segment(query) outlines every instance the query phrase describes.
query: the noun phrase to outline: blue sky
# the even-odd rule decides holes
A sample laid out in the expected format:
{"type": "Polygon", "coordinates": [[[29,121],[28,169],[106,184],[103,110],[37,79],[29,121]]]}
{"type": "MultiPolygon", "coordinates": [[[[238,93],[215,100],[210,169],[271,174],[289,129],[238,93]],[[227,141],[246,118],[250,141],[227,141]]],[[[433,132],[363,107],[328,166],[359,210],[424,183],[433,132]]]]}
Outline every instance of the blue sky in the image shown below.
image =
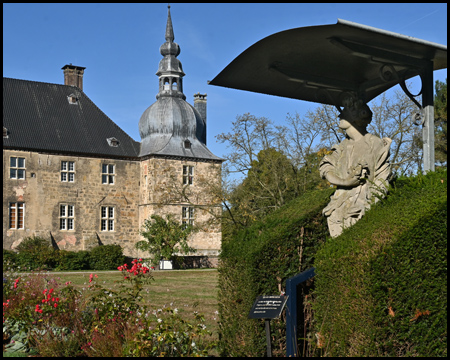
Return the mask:
{"type": "MultiPolygon", "coordinates": [[[[70,63],[85,67],[84,91],[99,108],[135,140],[140,141],[138,122],[145,109],[156,101],[158,82],[156,74],[161,56],[158,50],[164,41],[167,12],[167,3],[131,4],[3,4],[3,77],[63,84],[62,66],[70,63]]],[[[229,131],[236,116],[249,112],[254,115],[268,117],[278,124],[283,124],[288,113],[302,115],[318,106],[314,103],[207,85],[207,80],[211,80],[237,56],[254,43],[277,32],[298,27],[335,24],[339,18],[441,44],[447,45],[447,3],[427,3],[333,4],[255,3],[246,4],[236,3],[173,3],[171,9],[175,40],[182,50],[178,57],[186,74],[183,85],[187,101],[193,104],[193,93],[207,93],[208,107],[208,146],[215,155],[222,156],[226,151],[225,145],[216,143],[215,135],[229,131]]],[[[447,69],[434,71],[434,79],[444,81],[447,76],[447,69]]]]}

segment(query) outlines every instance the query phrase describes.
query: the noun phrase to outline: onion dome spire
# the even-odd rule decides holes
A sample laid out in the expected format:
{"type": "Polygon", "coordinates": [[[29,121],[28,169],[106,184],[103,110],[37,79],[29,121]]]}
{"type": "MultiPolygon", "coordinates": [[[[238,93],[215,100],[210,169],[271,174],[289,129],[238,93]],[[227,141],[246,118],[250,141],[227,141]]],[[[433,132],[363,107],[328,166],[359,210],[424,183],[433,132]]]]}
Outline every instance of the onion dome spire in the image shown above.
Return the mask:
{"type": "Polygon", "coordinates": [[[180,48],[178,44],[174,42],[174,34],[170,10],[170,5],[168,5],[168,15],[165,36],[166,42],[160,46],[160,54],[163,55],[163,59],[160,61],[158,70],[156,74],[159,78],[159,92],[156,97],[157,99],[162,96],[180,97],[184,100],[187,99],[183,93],[182,82],[182,78],[185,74],[182,69],[181,62],[176,58],[180,53],[180,48]]]}

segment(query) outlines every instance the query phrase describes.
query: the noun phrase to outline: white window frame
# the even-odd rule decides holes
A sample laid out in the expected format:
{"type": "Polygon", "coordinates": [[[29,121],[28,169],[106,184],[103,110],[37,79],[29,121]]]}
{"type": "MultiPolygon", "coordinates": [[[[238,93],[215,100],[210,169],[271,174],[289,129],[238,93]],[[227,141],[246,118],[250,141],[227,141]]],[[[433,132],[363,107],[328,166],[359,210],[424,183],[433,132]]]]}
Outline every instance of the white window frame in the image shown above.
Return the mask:
{"type": "Polygon", "coordinates": [[[102,184],[106,184],[113,185],[115,184],[115,164],[102,164],[102,184]]]}
{"type": "Polygon", "coordinates": [[[111,206],[101,206],[100,213],[101,211],[101,218],[100,231],[104,231],[102,232],[108,231],[112,232],[115,231],[115,207],[111,206]]]}
{"type": "Polygon", "coordinates": [[[75,162],[73,161],[61,161],[61,175],[60,180],[63,182],[75,182],[75,162]]]}
{"type": "Polygon", "coordinates": [[[193,226],[194,225],[195,215],[195,209],[194,207],[184,206],[182,208],[182,222],[183,228],[186,228],[188,224],[193,226]]]}
{"type": "Polygon", "coordinates": [[[22,157],[15,157],[11,156],[10,159],[10,179],[24,180],[26,177],[26,159],[22,157]],[[19,164],[20,160],[23,160],[23,166],[19,166],[21,165],[19,164]],[[22,173],[22,177],[18,177],[20,173],[22,173]],[[12,163],[14,158],[14,164],[12,163]],[[13,171],[15,175],[11,175],[13,174],[13,171]]]}
{"type": "Polygon", "coordinates": [[[9,203],[9,229],[21,230],[25,229],[25,203],[23,202],[11,202],[13,203],[9,203]]]}
{"type": "Polygon", "coordinates": [[[62,204],[60,204],[59,213],[60,226],[60,230],[65,231],[74,231],[75,229],[75,209],[74,205],[62,204]]]}
{"type": "Polygon", "coordinates": [[[191,185],[193,184],[194,176],[194,166],[187,165],[183,165],[183,171],[182,169],[183,175],[183,185],[191,185]]]}

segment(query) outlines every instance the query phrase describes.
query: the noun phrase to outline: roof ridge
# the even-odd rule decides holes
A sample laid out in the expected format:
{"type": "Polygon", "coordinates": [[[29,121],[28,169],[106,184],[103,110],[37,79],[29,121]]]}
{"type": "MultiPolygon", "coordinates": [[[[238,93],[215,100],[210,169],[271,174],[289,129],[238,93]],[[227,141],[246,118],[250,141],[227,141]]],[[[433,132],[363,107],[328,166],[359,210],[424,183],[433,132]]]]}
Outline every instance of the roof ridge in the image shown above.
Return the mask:
{"type": "Polygon", "coordinates": [[[63,84],[46,82],[42,81],[30,80],[22,79],[7,77],[4,76],[3,79],[6,79],[20,81],[37,83],[44,84],[52,85],[56,85],[66,87],[73,87],[79,89],[82,91],[79,87],[72,85],[67,85],[63,84]]]}

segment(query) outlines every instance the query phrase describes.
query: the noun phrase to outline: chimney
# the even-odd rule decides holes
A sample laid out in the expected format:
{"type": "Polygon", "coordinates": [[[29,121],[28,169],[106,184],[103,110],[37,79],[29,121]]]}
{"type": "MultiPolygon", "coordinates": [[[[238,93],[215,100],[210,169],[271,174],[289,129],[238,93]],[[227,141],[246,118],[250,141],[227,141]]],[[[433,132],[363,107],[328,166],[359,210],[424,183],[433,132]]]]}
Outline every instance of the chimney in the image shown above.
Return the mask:
{"type": "Polygon", "coordinates": [[[197,93],[198,94],[194,94],[194,108],[198,111],[202,118],[204,122],[205,126],[204,142],[206,146],[206,126],[207,122],[206,109],[206,98],[207,94],[203,94],[197,93]]]}
{"type": "Polygon", "coordinates": [[[62,69],[64,72],[64,85],[68,85],[75,86],[83,90],[83,76],[85,67],[75,66],[71,64],[69,65],[65,65],[62,69]]]}

